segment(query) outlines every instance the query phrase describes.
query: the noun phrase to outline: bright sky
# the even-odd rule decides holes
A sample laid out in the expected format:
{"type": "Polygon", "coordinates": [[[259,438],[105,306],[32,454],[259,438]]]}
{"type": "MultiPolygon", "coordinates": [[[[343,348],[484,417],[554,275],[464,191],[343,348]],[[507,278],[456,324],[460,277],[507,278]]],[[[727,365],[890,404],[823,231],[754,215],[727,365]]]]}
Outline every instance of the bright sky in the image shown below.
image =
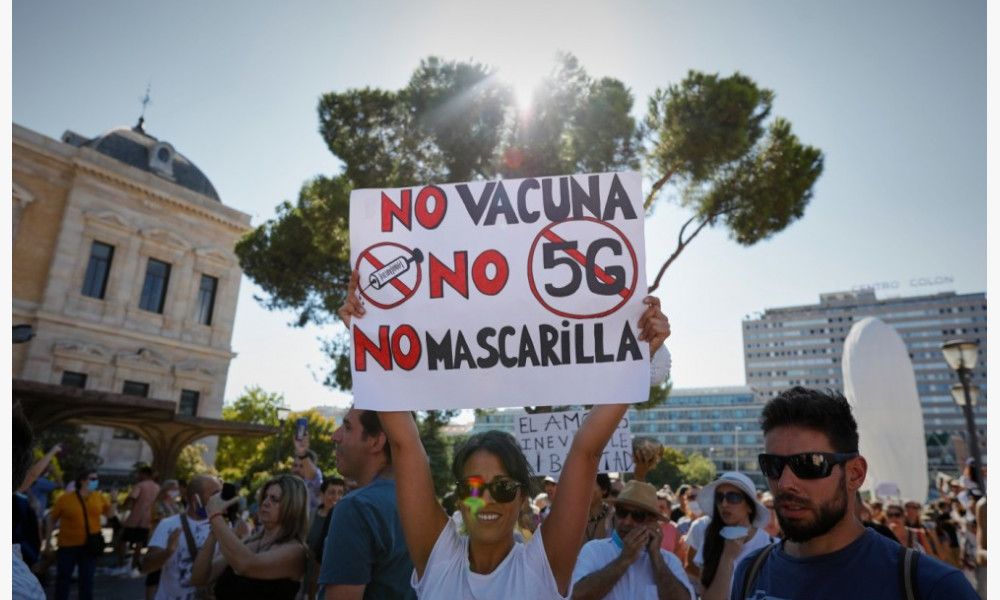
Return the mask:
{"type": "MultiPolygon", "coordinates": [[[[303,180],[340,169],[318,134],[317,101],[321,93],[367,86],[395,89],[404,85],[421,58],[434,54],[449,59],[471,59],[494,65],[515,85],[525,89],[546,72],[557,49],[573,52],[593,77],[614,76],[632,88],[639,117],[652,90],[680,81],[689,68],[728,75],[738,70],[777,92],[774,114],[788,118],[801,139],[825,151],[825,170],[803,219],[768,241],[745,249],[728,240],[723,230],[703,232],[668,272],[660,293],[674,332],[668,343],[674,356],[673,381],[679,387],[744,384],[740,319],[764,308],[817,302],[819,293],[897,280],[899,296],[941,291],[976,292],[986,290],[986,4],[982,1],[746,1],[516,2],[135,2],[123,0],[85,3],[16,2],[13,7],[13,121],[57,139],[67,128],[87,136],[136,121],[147,82],[152,88],[145,130],[170,142],[208,174],[225,203],[252,215],[254,226],[271,217],[279,201],[295,199],[303,180]],[[911,279],[951,276],[952,285],[913,288],[911,279]]],[[[291,315],[266,312],[252,297],[261,292],[244,277],[235,329],[227,401],[253,383],[284,394],[292,408],[347,403],[350,397],[320,385],[326,362],[317,339],[333,330],[288,328],[291,315]]],[[[646,226],[649,275],[671,251],[686,213],[662,203],[646,226]]]]}

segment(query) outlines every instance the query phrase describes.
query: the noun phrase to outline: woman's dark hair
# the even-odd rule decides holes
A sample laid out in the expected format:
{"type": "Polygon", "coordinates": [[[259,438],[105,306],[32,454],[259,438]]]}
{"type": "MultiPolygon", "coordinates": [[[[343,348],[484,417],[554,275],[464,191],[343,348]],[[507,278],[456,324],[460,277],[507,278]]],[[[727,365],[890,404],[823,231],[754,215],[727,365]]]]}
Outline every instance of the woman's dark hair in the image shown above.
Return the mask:
{"type": "MultiPolygon", "coordinates": [[[[700,581],[707,588],[712,582],[718,570],[725,541],[720,532],[725,525],[719,513],[718,505],[714,504],[712,518],[706,530],[703,546],[703,564],[700,581]]],[[[752,524],[756,516],[757,507],[755,502],[741,490],[739,490],[750,510],[749,519],[752,524]]]]}
{"type": "Polygon", "coordinates": [[[89,476],[93,473],[96,473],[96,469],[92,468],[85,468],[78,471],[75,476],[74,481],[76,485],[78,490],[82,489],[81,486],[81,482],[85,486],[87,481],[89,480],[89,476]]]}
{"type": "Polygon", "coordinates": [[[596,476],[596,483],[600,488],[602,492],[602,496],[607,499],[611,492],[611,483],[610,476],[606,473],[598,473],[596,476]]]}
{"type": "Polygon", "coordinates": [[[773,429],[782,426],[796,426],[815,430],[825,434],[835,452],[858,452],[859,440],[857,422],[853,416],[850,405],[842,394],[830,390],[826,392],[796,386],[783,392],[768,402],[763,409],[760,420],[762,430],[765,436],[773,429]]]}
{"type": "Polygon", "coordinates": [[[468,459],[477,451],[484,450],[497,457],[510,477],[522,484],[522,493],[526,495],[532,492],[531,485],[532,469],[513,436],[505,432],[491,430],[471,436],[455,453],[452,464],[452,472],[456,481],[464,478],[464,466],[468,459]]]}
{"type": "Polygon", "coordinates": [[[338,485],[346,489],[346,482],[342,478],[336,477],[331,477],[327,478],[325,477],[320,487],[320,492],[325,492],[327,488],[333,485],[338,485]]]}

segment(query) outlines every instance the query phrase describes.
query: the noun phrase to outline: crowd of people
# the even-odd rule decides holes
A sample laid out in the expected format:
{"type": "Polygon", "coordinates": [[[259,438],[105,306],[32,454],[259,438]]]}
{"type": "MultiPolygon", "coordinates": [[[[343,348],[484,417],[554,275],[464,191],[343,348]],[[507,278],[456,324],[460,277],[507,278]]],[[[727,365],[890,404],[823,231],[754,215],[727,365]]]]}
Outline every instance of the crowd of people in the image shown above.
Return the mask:
{"type": "MultiPolygon", "coordinates": [[[[769,489],[759,491],[747,474],[726,471],[708,484],[657,488],[644,481],[658,454],[635,446],[636,474],[629,482],[597,472],[599,458],[628,405],[596,404],[575,435],[558,477],[536,477],[511,434],[493,431],[472,435],[453,455],[454,491],[439,499],[413,413],[350,409],[335,432],[337,476],[321,473],[306,435],[296,439],[291,473],[276,475],[258,488],[253,519],[240,510],[241,498],[211,474],[159,482],[151,470],[141,468],[125,502],[116,507],[102,492],[96,471],[80,472],[48,509],[49,497],[59,489],[50,482],[35,489],[53,452],[31,466],[31,430],[15,409],[15,597],[44,598],[37,578],[49,569],[47,541],[55,529],[56,599],[66,599],[75,571],[80,599],[92,598],[96,558],[111,556],[121,574],[144,574],[148,599],[169,600],[204,598],[342,599],[379,598],[690,598],[742,600],[764,598],[970,598],[985,597],[985,494],[971,473],[939,483],[941,496],[930,504],[861,494],[868,466],[858,449],[857,425],[846,400],[839,394],[793,387],[767,403],[760,416],[766,447],[758,462],[769,489]],[[102,519],[120,518],[121,530],[107,554],[101,536],[102,519]]],[[[650,343],[653,384],[665,379],[670,360],[663,345],[671,330],[656,298],[648,297],[638,323],[641,340],[650,343]]],[[[341,316],[346,321],[364,317],[355,274],[341,316]]]]}

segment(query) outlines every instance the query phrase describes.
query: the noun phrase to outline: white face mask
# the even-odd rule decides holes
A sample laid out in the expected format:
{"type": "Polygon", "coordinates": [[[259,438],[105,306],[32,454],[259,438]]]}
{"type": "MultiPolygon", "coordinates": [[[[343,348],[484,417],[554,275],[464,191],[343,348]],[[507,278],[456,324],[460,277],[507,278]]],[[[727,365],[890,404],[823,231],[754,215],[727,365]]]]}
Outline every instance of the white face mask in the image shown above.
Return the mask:
{"type": "Polygon", "coordinates": [[[173,500],[177,500],[180,496],[180,494],[179,490],[172,490],[168,492],[168,496],[173,500]]]}
{"type": "Polygon", "coordinates": [[[696,502],[689,502],[688,506],[690,511],[694,517],[698,517],[702,516],[703,512],[701,506],[696,502]]]}
{"type": "Polygon", "coordinates": [[[721,537],[731,540],[745,537],[749,531],[747,527],[741,526],[726,526],[721,529],[720,532],[721,537]]]}

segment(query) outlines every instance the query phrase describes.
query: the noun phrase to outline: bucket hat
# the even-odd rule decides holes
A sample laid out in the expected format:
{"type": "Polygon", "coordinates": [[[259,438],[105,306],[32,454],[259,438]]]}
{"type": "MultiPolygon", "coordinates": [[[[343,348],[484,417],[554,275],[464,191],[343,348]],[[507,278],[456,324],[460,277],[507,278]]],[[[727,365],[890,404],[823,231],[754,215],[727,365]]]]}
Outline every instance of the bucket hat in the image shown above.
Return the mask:
{"type": "Polygon", "coordinates": [[[720,485],[728,484],[740,489],[756,506],[756,514],[751,525],[759,530],[767,526],[770,520],[770,512],[757,498],[755,486],[752,481],[747,475],[737,472],[724,472],[714,481],[702,488],[696,500],[706,515],[714,515],[715,491],[720,485]]]}
{"type": "Polygon", "coordinates": [[[653,514],[657,518],[664,521],[669,520],[669,516],[662,514],[659,510],[657,500],[657,492],[655,487],[647,483],[634,480],[627,483],[617,497],[610,502],[615,505],[623,505],[641,509],[653,514]]]}

